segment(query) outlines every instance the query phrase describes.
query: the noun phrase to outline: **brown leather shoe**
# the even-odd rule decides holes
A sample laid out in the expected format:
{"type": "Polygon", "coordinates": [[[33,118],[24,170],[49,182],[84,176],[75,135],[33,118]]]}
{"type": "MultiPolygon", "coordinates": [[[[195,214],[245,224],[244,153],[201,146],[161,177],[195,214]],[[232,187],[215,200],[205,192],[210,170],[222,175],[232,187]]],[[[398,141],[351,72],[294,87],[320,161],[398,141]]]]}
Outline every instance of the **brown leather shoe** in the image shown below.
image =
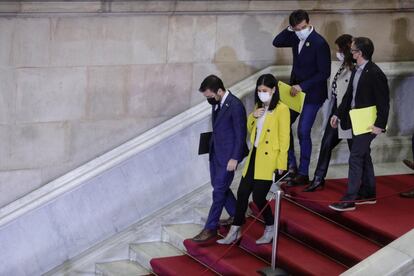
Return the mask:
{"type": "Polygon", "coordinates": [[[229,217],[228,219],[220,220],[219,222],[219,226],[223,226],[223,227],[232,225],[234,220],[234,217],[229,217]]]}
{"type": "Polygon", "coordinates": [[[414,170],[414,162],[406,159],[404,160],[403,161],[403,162],[405,165],[413,170],[414,170]]]}
{"type": "Polygon", "coordinates": [[[414,190],[410,190],[412,191],[404,192],[400,193],[400,196],[403,197],[410,198],[414,198],[414,190]]]}
{"type": "Polygon", "coordinates": [[[205,242],[217,236],[217,231],[215,230],[203,229],[200,233],[193,238],[192,237],[192,241],[197,242],[205,242]]]}

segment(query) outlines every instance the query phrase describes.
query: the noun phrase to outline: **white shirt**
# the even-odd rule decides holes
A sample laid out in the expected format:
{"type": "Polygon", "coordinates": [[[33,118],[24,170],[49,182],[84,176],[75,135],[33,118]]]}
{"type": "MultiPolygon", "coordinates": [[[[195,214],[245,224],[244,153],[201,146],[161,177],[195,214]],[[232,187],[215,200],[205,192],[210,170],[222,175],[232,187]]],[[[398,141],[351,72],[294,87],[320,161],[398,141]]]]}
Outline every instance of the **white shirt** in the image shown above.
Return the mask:
{"type": "Polygon", "coordinates": [[[229,94],[229,92],[227,89],[224,95],[221,100],[220,105],[220,107],[221,109],[226,99],[229,94]]]}
{"type": "Polygon", "coordinates": [[[305,42],[310,34],[311,34],[313,30],[313,26],[310,26],[310,31],[304,40],[300,40],[298,47],[298,54],[300,53],[302,48],[304,47],[302,46],[306,43],[305,42]]]}
{"type": "Polygon", "coordinates": [[[261,134],[265,119],[265,118],[267,114],[268,107],[265,107],[265,111],[264,113],[261,117],[257,118],[257,122],[256,127],[257,127],[256,131],[256,135],[254,145],[257,149],[258,146],[261,134]]]}
{"type": "MultiPolygon", "coordinates": [[[[221,109],[226,99],[229,94],[229,92],[227,89],[226,91],[220,102],[220,109],[221,109]]],[[[216,110],[218,107],[217,105],[216,110]]]]}

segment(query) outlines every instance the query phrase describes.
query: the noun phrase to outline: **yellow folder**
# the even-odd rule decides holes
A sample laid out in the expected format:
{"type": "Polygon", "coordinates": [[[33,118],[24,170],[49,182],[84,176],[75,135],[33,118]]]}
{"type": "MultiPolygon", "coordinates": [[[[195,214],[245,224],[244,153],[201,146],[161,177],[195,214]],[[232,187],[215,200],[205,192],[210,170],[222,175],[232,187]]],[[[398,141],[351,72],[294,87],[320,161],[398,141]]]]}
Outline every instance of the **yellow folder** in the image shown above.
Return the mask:
{"type": "Polygon", "coordinates": [[[372,106],[370,107],[355,109],[353,109],[349,112],[351,120],[352,126],[352,128],[354,135],[358,135],[371,132],[372,130],[370,127],[374,125],[377,115],[377,110],[376,106],[372,106]]]}
{"type": "Polygon", "coordinates": [[[303,106],[306,94],[304,92],[300,92],[294,97],[290,96],[291,86],[283,82],[279,81],[278,83],[278,87],[280,96],[280,100],[285,104],[291,109],[299,113],[301,113],[303,106]]]}

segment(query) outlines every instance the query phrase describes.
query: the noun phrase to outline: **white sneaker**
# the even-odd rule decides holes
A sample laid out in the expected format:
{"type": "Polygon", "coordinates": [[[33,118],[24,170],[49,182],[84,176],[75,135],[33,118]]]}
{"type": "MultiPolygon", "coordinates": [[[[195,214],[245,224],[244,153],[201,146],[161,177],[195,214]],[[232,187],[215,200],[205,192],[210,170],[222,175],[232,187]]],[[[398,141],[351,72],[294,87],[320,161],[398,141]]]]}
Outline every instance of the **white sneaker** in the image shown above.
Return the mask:
{"type": "Polygon", "coordinates": [[[274,232],[274,225],[270,225],[265,227],[263,236],[256,241],[256,244],[264,244],[269,243],[273,240],[274,232]]]}
{"type": "Polygon", "coordinates": [[[222,244],[230,244],[232,243],[241,237],[241,235],[240,226],[236,226],[232,225],[226,237],[222,239],[218,240],[217,239],[217,243],[222,244]]]}

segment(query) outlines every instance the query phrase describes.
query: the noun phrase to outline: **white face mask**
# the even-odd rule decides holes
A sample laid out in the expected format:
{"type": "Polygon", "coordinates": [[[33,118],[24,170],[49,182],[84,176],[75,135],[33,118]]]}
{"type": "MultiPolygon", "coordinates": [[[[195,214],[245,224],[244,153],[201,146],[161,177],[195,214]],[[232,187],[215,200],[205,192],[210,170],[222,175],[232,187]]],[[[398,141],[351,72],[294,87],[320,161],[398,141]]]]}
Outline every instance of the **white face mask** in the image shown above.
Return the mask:
{"type": "Polygon", "coordinates": [[[340,52],[336,52],[336,56],[339,61],[343,62],[344,60],[344,54],[340,52]]]}
{"type": "Polygon", "coordinates": [[[268,102],[271,98],[271,95],[269,93],[265,92],[258,92],[258,96],[260,100],[264,103],[268,102]]]}
{"type": "Polygon", "coordinates": [[[308,27],[299,31],[295,31],[295,33],[300,40],[306,40],[306,39],[310,33],[311,29],[312,28],[308,27]]]}

